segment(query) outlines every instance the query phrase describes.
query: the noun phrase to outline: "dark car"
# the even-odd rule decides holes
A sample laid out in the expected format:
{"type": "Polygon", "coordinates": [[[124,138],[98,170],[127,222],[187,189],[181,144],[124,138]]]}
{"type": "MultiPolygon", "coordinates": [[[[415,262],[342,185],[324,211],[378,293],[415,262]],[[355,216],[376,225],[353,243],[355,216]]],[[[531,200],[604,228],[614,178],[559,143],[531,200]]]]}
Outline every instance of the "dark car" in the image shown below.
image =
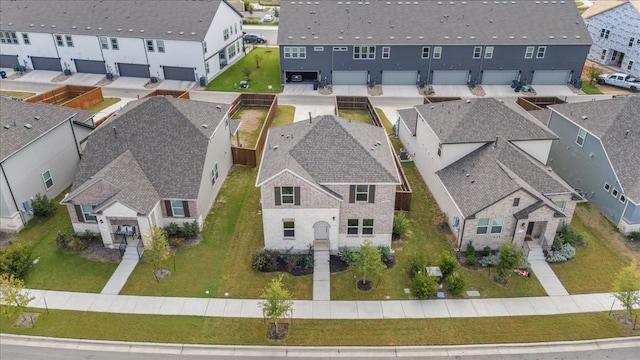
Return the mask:
{"type": "Polygon", "coordinates": [[[243,38],[245,43],[256,43],[260,44],[267,43],[267,39],[259,35],[255,34],[245,34],[243,38]]]}

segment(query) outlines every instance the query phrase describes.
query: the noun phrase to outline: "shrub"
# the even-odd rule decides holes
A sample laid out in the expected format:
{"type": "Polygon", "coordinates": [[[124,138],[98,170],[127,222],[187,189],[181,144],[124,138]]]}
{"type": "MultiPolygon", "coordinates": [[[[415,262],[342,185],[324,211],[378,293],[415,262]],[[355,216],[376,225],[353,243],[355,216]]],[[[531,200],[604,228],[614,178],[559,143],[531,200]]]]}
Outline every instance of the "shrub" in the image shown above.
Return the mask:
{"type": "Polygon", "coordinates": [[[634,231],[629,234],[629,240],[632,241],[640,241],[640,231],[634,231]]]}
{"type": "Polygon", "coordinates": [[[415,253],[410,257],[409,262],[409,273],[412,278],[415,277],[416,274],[420,272],[425,271],[425,267],[426,261],[422,253],[415,253]]]}
{"type": "Polygon", "coordinates": [[[495,255],[487,255],[489,256],[484,256],[479,262],[479,264],[483,267],[495,267],[498,263],[498,257],[495,255]]]}
{"type": "Polygon", "coordinates": [[[560,230],[558,235],[554,239],[554,246],[558,237],[560,237],[562,243],[567,243],[571,245],[581,244],[585,237],[581,234],[577,233],[575,229],[566,223],[560,230]]]}
{"type": "Polygon", "coordinates": [[[490,255],[491,255],[491,248],[489,246],[485,246],[483,249],[483,256],[486,257],[490,255]]]}
{"type": "Polygon", "coordinates": [[[49,199],[46,194],[42,195],[39,193],[37,193],[32,201],[33,212],[36,217],[48,217],[52,215],[56,210],[56,206],[52,199],[49,199]]]}
{"type": "Polygon", "coordinates": [[[189,239],[194,238],[198,235],[199,231],[199,225],[196,219],[192,222],[190,223],[185,223],[184,222],[182,231],[185,237],[189,239]]]}
{"type": "Polygon", "coordinates": [[[575,257],[575,250],[572,245],[568,243],[563,243],[559,249],[554,250],[546,257],[546,261],[550,263],[565,262],[575,257]]]}
{"type": "Polygon", "coordinates": [[[287,269],[288,272],[292,272],[297,266],[300,260],[299,256],[297,255],[290,255],[284,259],[285,261],[285,265],[287,269]]]}
{"type": "Polygon", "coordinates": [[[422,300],[432,296],[435,294],[438,288],[438,285],[435,277],[428,276],[425,271],[420,271],[415,273],[412,282],[412,290],[415,296],[422,300]]]}
{"type": "Polygon", "coordinates": [[[468,254],[466,257],[466,264],[469,266],[475,266],[477,262],[477,260],[475,256],[475,254],[468,254]]]}
{"type": "Polygon", "coordinates": [[[307,254],[303,256],[302,261],[305,269],[312,269],[314,266],[314,250],[313,245],[309,245],[309,248],[307,254]]]}
{"type": "Polygon", "coordinates": [[[63,249],[67,247],[70,240],[70,236],[62,231],[58,230],[56,236],[55,240],[56,246],[59,249],[63,249]]]}
{"type": "Polygon", "coordinates": [[[184,240],[183,238],[179,237],[173,237],[169,239],[169,245],[176,248],[181,246],[184,240]]]}
{"type": "Polygon", "coordinates": [[[444,250],[441,254],[438,260],[437,265],[439,266],[444,277],[448,276],[451,273],[456,269],[457,265],[457,261],[453,255],[448,251],[444,250]]]}
{"type": "Polygon", "coordinates": [[[265,272],[269,272],[276,271],[278,267],[278,252],[266,249],[263,249],[254,254],[252,264],[253,269],[265,272]]]}
{"type": "Polygon", "coordinates": [[[385,246],[379,246],[378,248],[380,251],[382,260],[385,264],[392,260],[392,256],[391,250],[389,247],[385,246]]]}
{"type": "Polygon", "coordinates": [[[465,281],[461,274],[457,272],[454,271],[446,278],[447,282],[448,289],[454,294],[456,295],[460,294],[463,290],[465,285],[465,281]]]}
{"type": "Polygon", "coordinates": [[[74,235],[71,235],[67,244],[67,247],[75,251],[81,251],[87,248],[88,244],[87,243],[84,239],[74,235]]]}
{"type": "Polygon", "coordinates": [[[404,212],[398,212],[394,214],[393,224],[393,228],[392,232],[397,235],[401,235],[405,234],[407,230],[410,223],[409,219],[404,212]]]}
{"type": "Polygon", "coordinates": [[[0,249],[0,273],[4,273],[11,274],[18,278],[23,279],[32,264],[31,258],[32,256],[32,252],[31,248],[22,243],[12,243],[8,246],[0,249]]]}
{"type": "Polygon", "coordinates": [[[353,261],[353,251],[349,248],[346,246],[339,248],[339,255],[340,259],[349,265],[351,265],[353,261]]]}
{"type": "Polygon", "coordinates": [[[466,247],[466,252],[468,258],[469,256],[470,255],[475,254],[475,248],[472,241],[469,241],[466,247]]]}
{"type": "Polygon", "coordinates": [[[94,232],[88,229],[87,228],[81,237],[87,242],[92,242],[97,240],[101,240],[101,234],[98,232],[94,232]]]}
{"type": "Polygon", "coordinates": [[[176,235],[179,229],[179,227],[177,223],[172,222],[168,224],[170,225],[165,226],[164,229],[163,229],[167,238],[172,237],[176,235]]]}

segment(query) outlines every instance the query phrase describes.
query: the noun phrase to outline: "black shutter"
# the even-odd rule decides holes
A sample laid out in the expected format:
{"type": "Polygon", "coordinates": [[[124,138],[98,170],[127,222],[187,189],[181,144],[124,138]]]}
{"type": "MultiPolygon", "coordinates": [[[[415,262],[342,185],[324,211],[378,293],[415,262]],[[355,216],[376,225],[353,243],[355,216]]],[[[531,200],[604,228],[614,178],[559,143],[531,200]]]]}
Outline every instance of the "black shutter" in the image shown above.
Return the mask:
{"type": "Polygon", "coordinates": [[[281,205],[281,188],[279,187],[274,187],[275,193],[275,205],[281,205]]]}
{"type": "Polygon", "coordinates": [[[172,217],[173,215],[172,209],[171,202],[170,200],[165,200],[165,204],[166,212],[168,217],[172,217]]]}
{"type": "Polygon", "coordinates": [[[300,205],[300,187],[294,187],[294,201],[295,205],[300,205]]]}
{"type": "Polygon", "coordinates": [[[74,205],[74,206],[77,216],[79,222],[85,222],[84,215],[82,209],[83,208],[79,205],[74,205]]]}
{"type": "Polygon", "coordinates": [[[189,218],[190,217],[190,213],[188,203],[187,201],[183,201],[183,206],[185,217],[189,218]]]}
{"type": "Polygon", "coordinates": [[[349,203],[355,203],[355,194],[356,186],[354,185],[350,185],[349,194],[349,203]]]}
{"type": "Polygon", "coordinates": [[[374,203],[375,201],[375,185],[369,185],[369,203],[374,203]]]}

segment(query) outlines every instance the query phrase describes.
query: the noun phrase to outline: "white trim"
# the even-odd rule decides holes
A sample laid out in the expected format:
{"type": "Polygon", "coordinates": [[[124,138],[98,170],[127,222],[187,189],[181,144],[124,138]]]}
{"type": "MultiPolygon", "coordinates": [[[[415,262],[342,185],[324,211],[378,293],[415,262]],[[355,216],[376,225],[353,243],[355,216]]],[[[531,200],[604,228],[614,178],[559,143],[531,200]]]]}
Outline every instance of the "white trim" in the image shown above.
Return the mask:
{"type": "Polygon", "coordinates": [[[43,181],[45,187],[45,191],[48,191],[55,186],[55,183],[50,169],[46,169],[41,175],[41,177],[43,181]],[[47,179],[46,180],[44,175],[48,173],[49,174],[49,178],[47,179]],[[50,180],[51,182],[51,186],[48,186],[46,182],[50,180]]]}
{"type": "Polygon", "coordinates": [[[475,59],[481,59],[482,57],[482,46],[475,46],[473,50],[472,58],[475,59]]]}
{"type": "Polygon", "coordinates": [[[612,187],[611,186],[608,182],[605,182],[603,185],[603,189],[608,193],[610,192],[612,187]]]}
{"type": "Polygon", "coordinates": [[[534,57],[535,53],[535,46],[527,46],[525,50],[525,53],[524,58],[527,59],[531,59],[534,57]],[[527,54],[529,54],[529,50],[531,50],[530,53],[530,55],[527,54]]]}

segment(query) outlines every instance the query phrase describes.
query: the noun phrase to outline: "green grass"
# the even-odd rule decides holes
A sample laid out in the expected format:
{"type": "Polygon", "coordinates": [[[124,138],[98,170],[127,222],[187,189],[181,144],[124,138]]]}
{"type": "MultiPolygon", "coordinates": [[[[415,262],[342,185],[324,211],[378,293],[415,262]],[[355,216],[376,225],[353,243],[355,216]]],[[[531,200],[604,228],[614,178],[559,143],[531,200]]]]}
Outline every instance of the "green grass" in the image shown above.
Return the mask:
{"type": "Polygon", "coordinates": [[[358,110],[342,109],[344,110],[339,110],[338,115],[339,116],[343,118],[348,119],[355,121],[369,124],[373,124],[371,117],[370,117],[368,112],[364,110],[358,110]]]}
{"type": "Polygon", "coordinates": [[[0,90],[0,96],[14,97],[15,98],[25,99],[34,95],[36,94],[32,92],[28,92],[12,91],[0,90]]]}
{"type": "Polygon", "coordinates": [[[277,46],[271,47],[257,47],[247,54],[241,59],[215,78],[207,85],[206,90],[213,91],[240,92],[263,93],[279,93],[283,91],[283,87],[280,83],[280,70],[279,51],[277,46]],[[246,78],[243,71],[246,67],[252,69],[248,89],[242,89],[238,88],[238,83],[246,78]],[[261,56],[260,68],[256,68],[256,56],[261,56]],[[267,86],[272,85],[271,91],[267,86]]]}
{"type": "Polygon", "coordinates": [[[623,236],[613,230],[612,225],[595,207],[585,202],[577,207],[571,224],[579,233],[584,235],[587,243],[585,247],[578,248],[574,259],[564,263],[552,264],[552,268],[569,293],[574,294],[602,292],[611,292],[613,282],[621,268],[629,262],[627,255],[628,251],[623,244],[623,236]]]}
{"type": "Polygon", "coordinates": [[[33,328],[12,328],[9,321],[1,321],[0,332],[35,336],[144,342],[238,345],[362,346],[460,345],[465,344],[509,343],[582,340],[640,335],[640,330],[628,331],[619,326],[616,320],[606,313],[588,313],[546,316],[436,319],[339,320],[293,320],[286,340],[277,342],[266,339],[266,325],[262,319],[244,319],[185,316],[171,316],[114,314],[53,310],[48,314],[42,309],[37,309],[41,314],[33,328]]]}
{"type": "Polygon", "coordinates": [[[272,122],[271,127],[275,127],[288,124],[293,123],[295,112],[295,107],[288,105],[278,105],[278,109],[274,118],[272,122]]]}
{"type": "Polygon", "coordinates": [[[584,93],[589,95],[602,94],[602,93],[595,85],[591,84],[588,80],[584,80],[583,84],[581,89],[584,93]]]}
{"type": "MultiPolygon", "coordinates": [[[[58,230],[63,231],[69,234],[73,232],[66,206],[58,205],[56,211],[52,217],[43,220],[37,219],[31,220],[24,229],[16,235],[16,240],[33,246],[33,258],[39,258],[38,264],[34,264],[25,278],[25,285],[29,288],[61,290],[66,291],[100,292],[116,268],[118,264],[91,261],[74,254],[58,251],[55,244],[55,238],[58,230]]],[[[57,204],[62,200],[62,194],[53,201],[57,204]]],[[[68,189],[62,193],[67,193],[68,189]]]]}
{"type": "Polygon", "coordinates": [[[580,1],[577,1],[575,2],[577,7],[581,7],[584,6],[584,3],[580,1]]]}
{"type": "Polygon", "coordinates": [[[99,102],[100,103],[95,104],[87,109],[85,110],[92,112],[98,112],[114,104],[115,104],[122,100],[119,98],[104,98],[103,101],[99,102]]]}
{"type": "Polygon", "coordinates": [[[254,148],[263,126],[268,110],[266,107],[243,107],[231,118],[235,120],[244,120],[235,136],[232,137],[231,143],[236,144],[236,136],[240,136],[240,141],[244,147],[250,148],[254,148]],[[248,119],[248,117],[252,118],[248,119]]]}
{"type": "MultiPolygon", "coordinates": [[[[264,245],[262,218],[260,214],[260,191],[254,185],[258,169],[235,167],[228,176],[204,225],[202,236],[203,240],[199,245],[179,251],[175,257],[176,271],[173,271],[173,259],[167,262],[167,268],[173,272],[171,276],[157,283],[152,276],[152,265],[146,262],[139,263],[127,282],[121,294],[204,297],[206,291],[210,291],[211,297],[223,297],[226,292],[233,298],[259,298],[264,288],[277,273],[265,273],[254,271],[251,267],[252,255],[264,245]]],[[[286,273],[282,282],[294,295],[296,299],[312,299],[312,276],[294,277],[286,273]]]]}

